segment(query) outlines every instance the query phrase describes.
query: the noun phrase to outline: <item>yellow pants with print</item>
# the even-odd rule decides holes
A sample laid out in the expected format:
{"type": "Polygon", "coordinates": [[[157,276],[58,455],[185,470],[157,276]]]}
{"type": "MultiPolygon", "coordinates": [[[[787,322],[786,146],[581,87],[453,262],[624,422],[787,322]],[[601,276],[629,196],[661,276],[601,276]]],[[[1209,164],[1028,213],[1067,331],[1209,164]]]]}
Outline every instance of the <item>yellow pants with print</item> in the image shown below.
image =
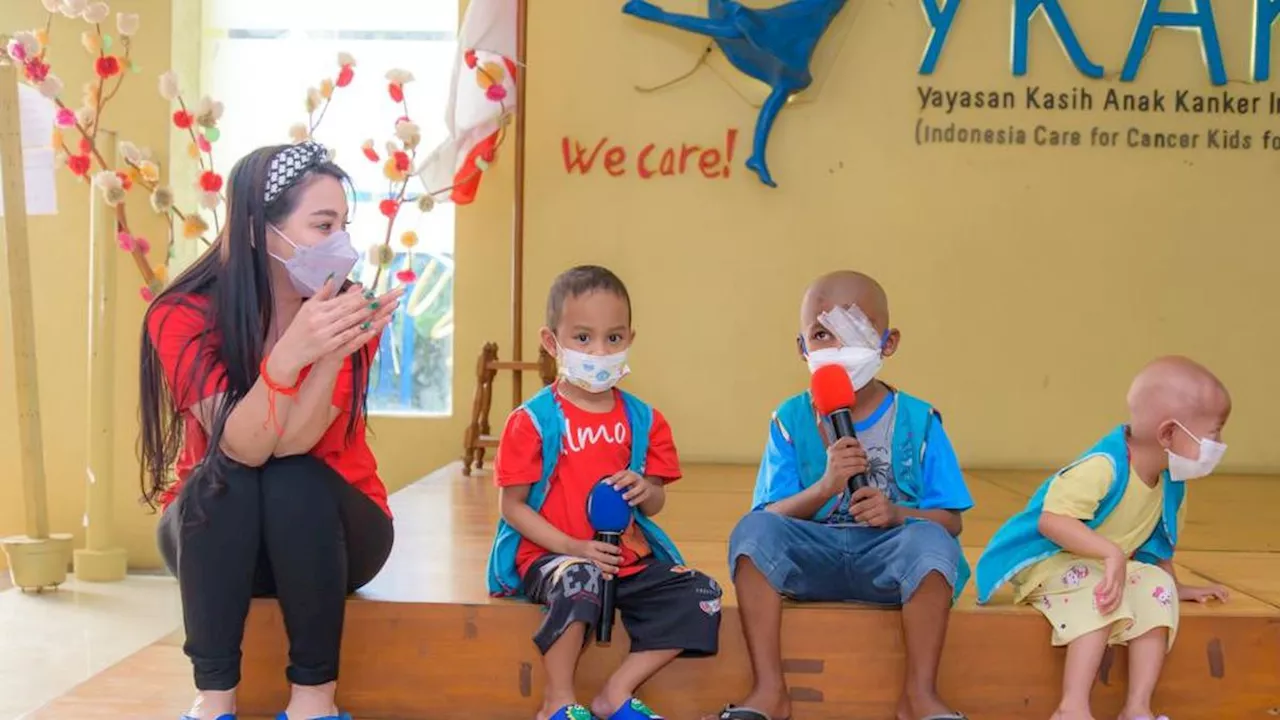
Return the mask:
{"type": "Polygon", "coordinates": [[[1157,627],[1168,627],[1168,647],[1172,648],[1179,620],[1178,598],[1173,578],[1160,567],[1135,561],[1129,561],[1123,596],[1118,606],[1109,614],[1101,614],[1097,608],[1094,591],[1104,578],[1104,565],[1101,561],[1073,556],[1064,553],[1061,559],[1063,568],[1026,597],[1024,601],[1039,610],[1051,623],[1053,630],[1052,643],[1056,646],[1064,646],[1084,635],[1106,627],[1111,627],[1108,645],[1123,645],[1157,627]]]}

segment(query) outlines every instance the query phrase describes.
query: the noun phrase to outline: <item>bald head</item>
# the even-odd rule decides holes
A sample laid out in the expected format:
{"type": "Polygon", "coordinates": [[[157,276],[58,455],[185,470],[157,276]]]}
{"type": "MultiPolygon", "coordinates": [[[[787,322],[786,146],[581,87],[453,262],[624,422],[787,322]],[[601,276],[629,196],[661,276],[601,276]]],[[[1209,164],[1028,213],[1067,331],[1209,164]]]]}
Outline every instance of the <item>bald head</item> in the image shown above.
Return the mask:
{"type": "Polygon", "coordinates": [[[1209,369],[1185,357],[1169,356],[1157,359],[1142,369],[1132,383],[1127,397],[1131,418],[1131,429],[1136,436],[1152,437],[1164,424],[1175,421],[1187,426],[1194,432],[1210,435],[1220,431],[1231,411],[1231,398],[1225,386],[1209,369]]]}
{"type": "Polygon", "coordinates": [[[807,334],[822,313],[835,307],[846,307],[855,304],[866,314],[878,331],[883,333],[889,326],[889,310],[887,296],[881,285],[874,279],[862,273],[851,271],[838,271],[820,277],[809,286],[802,301],[800,318],[801,332],[807,334]]]}

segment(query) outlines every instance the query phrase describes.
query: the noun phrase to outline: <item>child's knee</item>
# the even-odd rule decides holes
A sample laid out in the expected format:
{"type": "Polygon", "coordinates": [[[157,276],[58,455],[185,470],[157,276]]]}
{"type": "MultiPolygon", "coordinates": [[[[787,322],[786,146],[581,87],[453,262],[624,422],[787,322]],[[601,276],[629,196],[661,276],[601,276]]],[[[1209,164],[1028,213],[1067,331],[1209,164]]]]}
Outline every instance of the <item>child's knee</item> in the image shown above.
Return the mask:
{"type": "Polygon", "coordinates": [[[902,546],[899,550],[907,556],[914,558],[930,558],[952,570],[958,566],[961,555],[959,544],[949,532],[939,524],[931,521],[914,521],[906,524],[900,529],[902,546]]]}
{"type": "Polygon", "coordinates": [[[749,544],[754,545],[775,545],[785,536],[787,519],[780,515],[766,511],[753,511],[741,518],[731,533],[729,544],[731,549],[749,544]]]}
{"type": "Polygon", "coordinates": [[[596,565],[585,562],[570,562],[555,570],[542,602],[548,607],[542,624],[534,638],[536,644],[544,655],[576,623],[581,623],[585,629],[594,627],[600,621],[603,586],[603,574],[596,565]]]}
{"type": "Polygon", "coordinates": [[[729,562],[731,570],[735,575],[740,562],[750,561],[759,571],[766,575],[785,558],[788,549],[792,543],[790,519],[769,511],[754,511],[744,516],[735,527],[731,534],[729,544],[729,562]]]}

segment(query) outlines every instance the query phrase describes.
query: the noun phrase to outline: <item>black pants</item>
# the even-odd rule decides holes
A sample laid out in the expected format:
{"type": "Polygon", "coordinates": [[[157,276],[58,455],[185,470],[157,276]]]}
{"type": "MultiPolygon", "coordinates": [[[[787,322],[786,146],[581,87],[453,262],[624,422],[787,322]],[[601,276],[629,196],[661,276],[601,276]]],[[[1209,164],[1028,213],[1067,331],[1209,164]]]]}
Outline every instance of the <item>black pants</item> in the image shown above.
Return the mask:
{"type": "Polygon", "coordinates": [[[179,580],[186,634],[185,653],[192,659],[196,689],[213,691],[234,689],[240,682],[241,644],[251,597],[278,597],[290,643],[289,682],[310,687],[337,680],[346,596],[374,578],[388,557],[393,543],[392,521],[376,504],[321,461],[309,455],[272,459],[258,469],[235,464],[225,479],[225,491],[215,496],[196,497],[194,493],[207,493],[208,484],[193,478],[161,516],[157,538],[166,564],[179,580]]]}

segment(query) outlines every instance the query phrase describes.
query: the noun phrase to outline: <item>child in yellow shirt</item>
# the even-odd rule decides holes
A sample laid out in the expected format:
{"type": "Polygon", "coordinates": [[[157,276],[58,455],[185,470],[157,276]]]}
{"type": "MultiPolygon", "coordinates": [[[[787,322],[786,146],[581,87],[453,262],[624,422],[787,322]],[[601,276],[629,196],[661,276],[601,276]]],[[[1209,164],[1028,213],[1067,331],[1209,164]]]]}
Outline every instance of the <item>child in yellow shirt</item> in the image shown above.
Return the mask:
{"type": "Polygon", "coordinates": [[[1178,600],[1228,599],[1222,586],[1194,587],[1176,583],[1172,558],[1184,518],[1185,481],[1210,475],[1227,449],[1219,440],[1232,406],[1226,387],[1207,369],[1182,357],[1157,359],[1138,374],[1129,391],[1130,422],[1102,439],[1094,449],[1047,481],[1030,500],[1026,509],[1006,522],[993,538],[977,564],[979,602],[986,603],[1002,584],[1011,583],[1016,601],[1032,605],[1052,623],[1054,646],[1068,646],[1061,700],[1053,720],[1090,720],[1089,694],[1107,645],[1129,645],[1129,690],[1120,720],[1152,720],[1151,699],[1167,651],[1171,648],[1178,626],[1178,600]]]}

